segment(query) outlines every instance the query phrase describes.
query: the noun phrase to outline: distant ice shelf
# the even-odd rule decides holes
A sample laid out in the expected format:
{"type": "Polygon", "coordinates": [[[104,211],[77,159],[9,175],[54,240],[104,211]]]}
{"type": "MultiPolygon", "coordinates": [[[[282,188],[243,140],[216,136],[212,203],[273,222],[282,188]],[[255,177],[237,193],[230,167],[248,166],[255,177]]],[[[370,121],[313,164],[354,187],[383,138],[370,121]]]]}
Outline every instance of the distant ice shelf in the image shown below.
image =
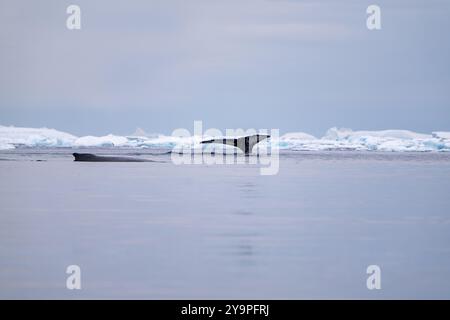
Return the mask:
{"type": "MultiPolygon", "coordinates": [[[[322,138],[317,138],[309,134],[301,132],[293,132],[285,134],[277,138],[273,137],[271,142],[278,145],[280,149],[298,151],[328,151],[339,150],[362,151],[385,151],[394,152],[415,151],[419,152],[434,151],[450,151],[450,132],[437,131],[430,134],[418,133],[406,130],[356,131],[349,129],[339,129],[334,127],[328,130],[322,138]]],[[[110,134],[105,136],[86,136],[80,137],[64,132],[53,129],[43,128],[28,128],[9,126],[0,126],[0,150],[14,149],[21,146],[31,148],[60,147],[100,147],[123,148],[171,148],[177,145],[197,145],[203,138],[198,136],[186,137],[178,137],[159,134],[147,135],[143,132],[128,136],[122,136],[110,134]]],[[[265,146],[268,142],[263,140],[261,147],[265,146]]]]}

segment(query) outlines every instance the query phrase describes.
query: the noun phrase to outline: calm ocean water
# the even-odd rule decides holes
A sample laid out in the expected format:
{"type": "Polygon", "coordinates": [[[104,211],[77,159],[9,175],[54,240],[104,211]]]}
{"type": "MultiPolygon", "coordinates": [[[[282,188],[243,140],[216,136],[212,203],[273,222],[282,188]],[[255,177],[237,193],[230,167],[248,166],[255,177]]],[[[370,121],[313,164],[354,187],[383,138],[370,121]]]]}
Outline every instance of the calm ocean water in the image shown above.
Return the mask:
{"type": "Polygon", "coordinates": [[[271,176],[261,176],[256,165],[174,165],[164,150],[137,150],[89,149],[93,153],[130,155],[161,161],[140,163],[81,163],[72,161],[72,149],[18,149],[0,152],[0,298],[175,298],[266,298],[270,299],[329,298],[450,298],[450,153],[294,152],[281,154],[279,174],[271,176]],[[80,265],[82,290],[66,289],[66,268],[70,265],[80,265]],[[366,269],[370,264],[381,267],[381,290],[368,290],[366,269]]]}

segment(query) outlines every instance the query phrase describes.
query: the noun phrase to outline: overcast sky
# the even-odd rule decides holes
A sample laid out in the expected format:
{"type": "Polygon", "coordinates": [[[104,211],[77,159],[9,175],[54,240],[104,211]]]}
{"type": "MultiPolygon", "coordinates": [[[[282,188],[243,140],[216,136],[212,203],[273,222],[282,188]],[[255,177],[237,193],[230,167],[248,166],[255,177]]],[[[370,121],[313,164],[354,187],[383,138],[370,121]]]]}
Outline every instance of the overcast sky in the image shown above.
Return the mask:
{"type": "Polygon", "coordinates": [[[374,130],[385,129],[408,129],[421,132],[440,130],[450,131],[450,1],[424,0],[369,1],[361,0],[311,0],[295,1],[273,0],[154,0],[140,1],[46,0],[34,1],[0,0],[0,124],[33,127],[47,126],[79,135],[130,134],[139,126],[148,132],[170,133],[180,127],[192,129],[194,120],[202,120],[207,128],[278,128],[283,132],[301,131],[320,136],[332,126],[374,130]],[[366,6],[376,3],[381,7],[382,30],[370,31],[366,28],[366,6]],[[81,30],[67,30],[66,25],[66,7],[74,3],[81,7],[81,30]]]}

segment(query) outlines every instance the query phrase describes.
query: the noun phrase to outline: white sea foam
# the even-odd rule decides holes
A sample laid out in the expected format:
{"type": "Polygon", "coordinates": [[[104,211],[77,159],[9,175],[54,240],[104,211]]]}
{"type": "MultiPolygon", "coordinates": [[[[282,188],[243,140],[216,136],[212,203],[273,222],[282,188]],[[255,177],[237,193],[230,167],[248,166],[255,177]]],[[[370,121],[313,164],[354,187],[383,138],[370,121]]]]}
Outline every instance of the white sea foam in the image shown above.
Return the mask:
{"type": "MultiPolygon", "coordinates": [[[[394,152],[409,151],[450,151],[450,132],[434,132],[430,134],[417,133],[406,130],[358,131],[347,129],[330,128],[323,138],[317,138],[304,132],[294,132],[285,134],[273,141],[282,149],[296,151],[345,150],[368,151],[390,151],[394,152]]],[[[46,128],[27,128],[0,126],[0,150],[13,149],[17,147],[99,147],[164,148],[169,148],[179,145],[195,145],[198,149],[201,136],[183,137],[177,137],[158,134],[148,135],[142,130],[138,130],[134,135],[122,136],[110,134],[105,136],[88,136],[78,137],[68,133],[46,128]]],[[[267,144],[267,140],[260,143],[262,149],[267,144]]]]}

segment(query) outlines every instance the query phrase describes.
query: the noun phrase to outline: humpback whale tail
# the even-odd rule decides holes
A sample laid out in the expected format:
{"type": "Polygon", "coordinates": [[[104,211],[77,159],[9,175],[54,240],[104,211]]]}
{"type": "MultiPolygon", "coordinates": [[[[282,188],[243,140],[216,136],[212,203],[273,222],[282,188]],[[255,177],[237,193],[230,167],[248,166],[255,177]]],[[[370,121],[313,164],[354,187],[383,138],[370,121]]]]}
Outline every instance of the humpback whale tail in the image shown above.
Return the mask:
{"type": "Polygon", "coordinates": [[[254,146],[261,141],[270,138],[270,135],[260,134],[248,136],[237,138],[232,138],[214,139],[202,141],[201,144],[205,144],[212,143],[222,144],[236,147],[243,151],[245,155],[249,155],[251,153],[254,146]]]}

